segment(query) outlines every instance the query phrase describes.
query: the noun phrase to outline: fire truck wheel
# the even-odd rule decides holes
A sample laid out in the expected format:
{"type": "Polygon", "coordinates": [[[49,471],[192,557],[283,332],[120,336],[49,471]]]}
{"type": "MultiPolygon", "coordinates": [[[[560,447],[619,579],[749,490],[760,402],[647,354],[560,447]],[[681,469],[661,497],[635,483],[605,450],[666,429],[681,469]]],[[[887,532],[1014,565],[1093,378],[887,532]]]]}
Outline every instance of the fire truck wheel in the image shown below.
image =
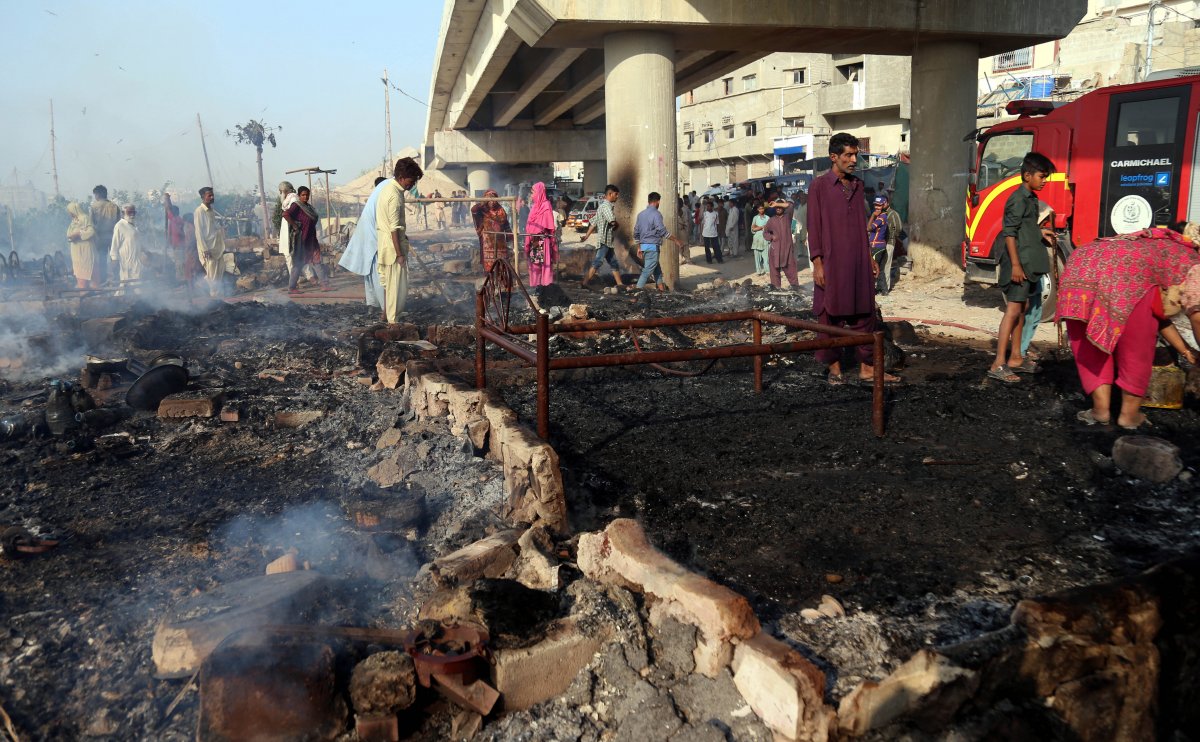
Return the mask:
{"type": "Polygon", "coordinates": [[[1052,322],[1054,318],[1058,289],[1056,278],[1061,276],[1065,266],[1061,251],[1055,248],[1047,247],[1048,257],[1052,263],[1057,263],[1057,272],[1053,272],[1046,277],[1050,287],[1043,293],[1042,322],[1052,322]]]}

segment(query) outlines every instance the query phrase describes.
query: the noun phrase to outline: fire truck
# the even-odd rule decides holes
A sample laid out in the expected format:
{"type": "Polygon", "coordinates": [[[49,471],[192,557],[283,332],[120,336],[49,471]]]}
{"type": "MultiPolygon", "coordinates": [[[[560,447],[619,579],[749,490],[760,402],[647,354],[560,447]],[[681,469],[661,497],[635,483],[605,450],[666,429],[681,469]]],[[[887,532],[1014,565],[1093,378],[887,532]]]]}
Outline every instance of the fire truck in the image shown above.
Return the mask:
{"type": "MultiPolygon", "coordinates": [[[[1021,185],[1020,166],[1024,155],[1033,150],[1046,155],[1058,168],[1037,196],[1053,209],[1058,245],[1050,249],[1053,265],[1060,270],[1073,248],[1101,237],[1127,233],[1180,220],[1200,221],[1200,79],[1199,75],[1098,89],[1064,105],[1040,100],[1011,101],[1005,109],[1017,118],[971,133],[978,143],[968,186],[963,259],[969,281],[996,284],[1002,242],[997,246],[1006,200],[1021,185]]],[[[1057,269],[1044,296],[1046,317],[1052,317],[1057,269]]]]}

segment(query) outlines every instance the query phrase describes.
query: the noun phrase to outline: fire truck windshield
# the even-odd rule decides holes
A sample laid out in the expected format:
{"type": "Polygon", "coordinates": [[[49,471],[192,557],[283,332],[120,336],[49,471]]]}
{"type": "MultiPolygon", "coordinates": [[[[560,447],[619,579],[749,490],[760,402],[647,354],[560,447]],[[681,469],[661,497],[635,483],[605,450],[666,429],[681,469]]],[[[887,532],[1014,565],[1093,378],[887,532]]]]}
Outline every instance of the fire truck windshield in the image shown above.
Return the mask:
{"type": "Polygon", "coordinates": [[[1014,131],[1001,133],[987,137],[982,146],[982,152],[977,173],[977,189],[982,190],[990,187],[1011,176],[1019,174],[1022,158],[1033,149],[1033,132],[1014,131]]]}

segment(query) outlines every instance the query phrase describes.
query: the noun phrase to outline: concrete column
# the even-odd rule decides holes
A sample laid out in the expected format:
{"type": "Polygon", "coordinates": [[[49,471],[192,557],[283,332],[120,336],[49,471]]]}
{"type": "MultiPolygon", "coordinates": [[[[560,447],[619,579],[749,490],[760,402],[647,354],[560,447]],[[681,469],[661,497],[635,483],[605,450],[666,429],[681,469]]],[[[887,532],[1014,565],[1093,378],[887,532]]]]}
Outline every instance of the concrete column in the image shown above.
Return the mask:
{"type": "Polygon", "coordinates": [[[602,191],[607,183],[607,162],[603,160],[591,160],[583,162],[584,171],[583,186],[585,196],[590,196],[594,193],[602,191]]]}
{"type": "Polygon", "coordinates": [[[909,217],[910,253],[916,273],[931,275],[958,272],[965,229],[964,207],[972,147],[962,139],[976,127],[976,99],[979,46],[971,42],[948,41],[921,44],[915,48],[911,64],[911,150],[912,162],[909,217]]]}
{"type": "Polygon", "coordinates": [[[472,164],[467,166],[467,181],[466,185],[471,196],[481,195],[482,192],[492,187],[491,182],[491,173],[490,166],[482,164],[472,164]]]}
{"type": "MultiPolygon", "coordinates": [[[[646,31],[609,33],[604,39],[607,179],[621,188],[621,196],[616,209],[621,244],[631,247],[633,223],[637,212],[646,207],[648,194],[654,190],[663,196],[662,211],[668,230],[679,236],[675,204],[678,178],[677,138],[674,86],[675,42],[670,34],[646,31]]],[[[663,245],[660,257],[665,283],[674,290],[678,278],[679,256],[675,244],[668,242],[663,245]]]]}

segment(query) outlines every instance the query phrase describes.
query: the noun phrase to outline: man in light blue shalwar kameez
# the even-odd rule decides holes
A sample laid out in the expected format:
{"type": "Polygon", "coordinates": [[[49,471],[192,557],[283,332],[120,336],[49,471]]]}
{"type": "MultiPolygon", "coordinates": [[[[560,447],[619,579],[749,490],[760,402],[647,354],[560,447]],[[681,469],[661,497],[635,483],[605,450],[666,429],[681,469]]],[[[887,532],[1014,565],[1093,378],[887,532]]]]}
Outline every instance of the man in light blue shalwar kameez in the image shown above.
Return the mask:
{"type": "Polygon", "coordinates": [[[379,278],[376,265],[378,256],[376,236],[376,203],[382,188],[388,181],[384,178],[379,178],[364,207],[347,246],[339,262],[340,266],[351,272],[364,277],[365,304],[370,307],[384,308],[384,290],[379,278]]]}

